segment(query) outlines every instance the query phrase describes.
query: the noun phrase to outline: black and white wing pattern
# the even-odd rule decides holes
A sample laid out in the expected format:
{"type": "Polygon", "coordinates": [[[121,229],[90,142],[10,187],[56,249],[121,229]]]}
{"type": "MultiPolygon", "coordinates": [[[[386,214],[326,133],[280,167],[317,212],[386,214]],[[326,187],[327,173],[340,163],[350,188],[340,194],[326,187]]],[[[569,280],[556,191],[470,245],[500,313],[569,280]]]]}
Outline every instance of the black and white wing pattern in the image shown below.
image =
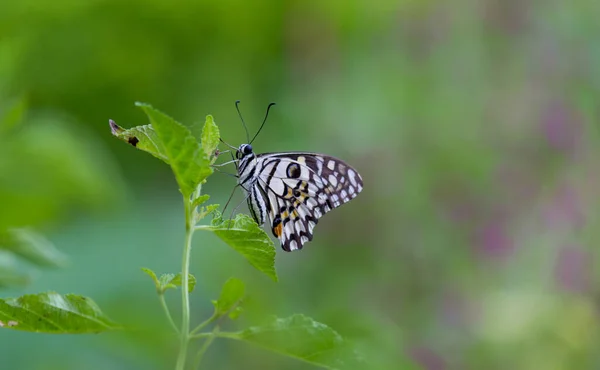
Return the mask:
{"type": "Polygon", "coordinates": [[[273,235],[279,239],[284,250],[291,251],[302,249],[303,245],[313,239],[313,230],[318,221],[324,214],[356,197],[362,191],[363,185],[362,178],[356,170],[341,160],[321,154],[299,152],[254,154],[249,144],[243,144],[237,151],[239,184],[244,188],[248,198],[248,205],[253,217],[260,226],[269,220],[273,235]]]}

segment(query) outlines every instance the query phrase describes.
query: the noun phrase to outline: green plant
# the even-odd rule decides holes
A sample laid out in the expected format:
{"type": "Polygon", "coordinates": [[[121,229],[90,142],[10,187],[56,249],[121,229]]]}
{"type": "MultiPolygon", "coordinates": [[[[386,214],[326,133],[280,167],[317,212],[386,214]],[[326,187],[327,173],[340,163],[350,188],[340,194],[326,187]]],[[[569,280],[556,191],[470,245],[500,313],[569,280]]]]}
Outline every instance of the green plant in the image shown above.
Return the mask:
{"type": "Polygon", "coordinates": [[[190,309],[189,294],[194,290],[196,279],[189,271],[193,235],[198,231],[212,232],[246,259],[254,267],[276,281],[275,260],[275,248],[270,238],[249,216],[240,213],[232,220],[224,220],[219,213],[217,204],[204,205],[209,199],[208,194],[202,194],[202,186],[213,172],[212,166],[217,157],[216,153],[219,142],[219,130],[212,117],[208,115],[203,126],[197,125],[186,126],[146,104],[137,103],[150,119],[151,124],[125,129],[110,121],[111,130],[113,135],[139,149],[147,152],[170,165],[182,195],[185,218],[185,235],[183,248],[181,272],[177,274],[164,274],[159,277],[150,269],[143,269],[153,280],[162,306],[170,324],[179,335],[180,347],[175,368],[181,370],[186,367],[190,345],[196,341],[203,341],[197,352],[195,363],[199,365],[203,355],[215,338],[225,338],[249,342],[282,354],[326,368],[343,367],[343,361],[350,357],[350,346],[341,336],[329,327],[299,313],[287,318],[272,318],[263,325],[234,332],[220,331],[221,321],[228,318],[234,320],[240,315],[245,295],[245,284],[239,279],[231,278],[225,283],[218,299],[213,301],[214,313],[195,328],[190,328],[190,309]],[[181,287],[182,317],[180,325],[175,324],[164,296],[167,290],[181,287]],[[213,216],[210,223],[201,223],[207,216],[213,216]],[[212,330],[202,331],[211,326],[212,330]]]}
{"type": "MultiPolygon", "coordinates": [[[[68,258],[57,249],[37,228],[50,221],[60,218],[65,208],[74,206],[88,208],[100,207],[119,196],[121,188],[120,178],[111,166],[106,154],[95,145],[92,139],[86,141],[86,133],[55,114],[28,113],[26,100],[22,98],[0,100],[0,234],[0,288],[20,288],[30,283],[32,266],[39,268],[59,268],[68,263],[68,258]]],[[[119,326],[106,317],[91,299],[74,294],[61,295],[55,292],[45,292],[13,298],[0,298],[0,328],[49,333],[96,333],[119,328],[119,326]]]]}
{"type": "MultiPolygon", "coordinates": [[[[348,343],[334,330],[299,313],[287,318],[271,318],[262,325],[232,332],[220,331],[222,320],[235,320],[242,312],[246,285],[239,279],[231,278],[223,285],[219,298],[213,302],[214,313],[197,327],[191,329],[189,295],[194,289],[197,280],[189,271],[193,234],[198,231],[212,232],[244,257],[254,267],[276,281],[275,248],[266,233],[248,216],[239,213],[234,220],[223,220],[216,204],[205,205],[210,196],[201,193],[202,185],[213,172],[212,166],[219,141],[219,130],[212,117],[208,116],[204,125],[185,126],[146,104],[138,104],[149,117],[151,124],[126,130],[110,121],[112,134],[130,144],[155,156],[171,166],[182,195],[185,215],[185,233],[181,271],[177,274],[164,274],[159,277],[150,269],[143,269],[152,279],[169,323],[179,336],[180,346],[175,369],[184,369],[189,362],[190,345],[201,341],[194,362],[198,367],[202,357],[215,338],[225,338],[248,342],[294,358],[326,368],[339,367],[352,356],[348,343]],[[164,297],[167,291],[181,287],[182,319],[178,326],[173,319],[164,297]],[[213,217],[210,223],[200,224],[207,216],[213,217]]],[[[44,237],[32,227],[57,217],[62,206],[72,204],[101,203],[118,193],[119,179],[98,152],[90,152],[80,141],[80,134],[54,117],[43,116],[30,118],[28,124],[21,127],[26,105],[21,99],[0,106],[0,174],[0,200],[6,207],[0,215],[0,286],[19,286],[27,283],[30,277],[15,266],[14,261],[20,259],[41,267],[61,267],[67,259],[44,237]],[[64,152],[74,150],[80,154],[75,157],[64,152]],[[33,206],[38,212],[31,212],[33,206]]],[[[0,299],[0,328],[46,333],[67,334],[97,333],[123,328],[107,317],[90,298],[72,294],[46,292],[0,299]]]]}

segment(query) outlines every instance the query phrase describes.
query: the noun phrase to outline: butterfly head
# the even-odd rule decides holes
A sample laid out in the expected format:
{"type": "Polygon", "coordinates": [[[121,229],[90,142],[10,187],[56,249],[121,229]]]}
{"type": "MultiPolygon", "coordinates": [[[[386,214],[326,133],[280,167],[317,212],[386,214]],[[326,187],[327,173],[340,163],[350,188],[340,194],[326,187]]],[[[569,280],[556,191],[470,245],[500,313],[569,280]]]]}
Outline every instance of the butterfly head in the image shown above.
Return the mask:
{"type": "Polygon", "coordinates": [[[237,149],[236,154],[237,159],[241,159],[245,157],[253,154],[253,149],[251,145],[252,144],[243,144],[237,149]]]}

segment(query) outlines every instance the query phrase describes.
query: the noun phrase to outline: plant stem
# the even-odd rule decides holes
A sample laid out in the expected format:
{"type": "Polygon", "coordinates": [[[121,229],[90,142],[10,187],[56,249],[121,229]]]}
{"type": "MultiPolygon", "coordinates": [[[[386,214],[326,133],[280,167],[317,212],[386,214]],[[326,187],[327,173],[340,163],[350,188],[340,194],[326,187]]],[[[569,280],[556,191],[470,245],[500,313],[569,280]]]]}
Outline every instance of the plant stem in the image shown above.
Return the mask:
{"type": "Polygon", "coordinates": [[[179,333],[179,330],[176,325],[170,313],[170,311],[167,304],[166,303],[165,299],[164,294],[159,294],[159,298],[161,305],[163,308],[170,324],[172,326],[176,333],[179,333]]]}
{"type": "Polygon", "coordinates": [[[219,328],[220,327],[216,326],[215,327],[205,340],[196,357],[195,364],[194,368],[198,369],[200,366],[203,357],[208,348],[212,343],[217,336],[218,336],[219,328]]]}
{"type": "Polygon", "coordinates": [[[193,226],[194,223],[190,197],[185,196],[183,197],[185,214],[186,234],[182,260],[182,270],[181,274],[182,280],[182,318],[180,334],[180,348],[177,360],[176,369],[179,370],[184,370],[187,356],[187,351],[189,342],[190,318],[189,291],[188,281],[189,275],[189,266],[191,251],[191,246],[194,229],[193,226]]]}
{"type": "Polygon", "coordinates": [[[190,336],[195,334],[201,330],[208,325],[215,321],[219,318],[215,312],[211,317],[200,324],[190,332],[190,336]]]}
{"type": "Polygon", "coordinates": [[[241,340],[241,337],[239,332],[223,332],[217,331],[219,332],[207,332],[199,333],[194,335],[190,335],[189,339],[198,339],[207,338],[211,336],[230,339],[241,340]]]}

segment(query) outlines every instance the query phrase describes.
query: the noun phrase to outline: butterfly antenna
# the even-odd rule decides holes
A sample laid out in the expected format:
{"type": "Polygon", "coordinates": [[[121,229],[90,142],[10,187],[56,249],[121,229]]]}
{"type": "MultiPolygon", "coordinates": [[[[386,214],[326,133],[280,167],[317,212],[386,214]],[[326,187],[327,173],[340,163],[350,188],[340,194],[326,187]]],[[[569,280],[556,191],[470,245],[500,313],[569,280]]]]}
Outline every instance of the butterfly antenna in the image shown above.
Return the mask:
{"type": "Polygon", "coordinates": [[[273,105],[276,105],[276,103],[272,102],[268,105],[264,119],[259,129],[251,141],[249,141],[250,144],[254,141],[262,129],[267,119],[270,109],[273,105]]]}
{"type": "Polygon", "coordinates": [[[235,103],[236,109],[240,118],[242,122],[246,133],[247,139],[249,142],[249,133],[247,127],[239,109],[239,106],[240,100],[237,100],[235,103]]]}

